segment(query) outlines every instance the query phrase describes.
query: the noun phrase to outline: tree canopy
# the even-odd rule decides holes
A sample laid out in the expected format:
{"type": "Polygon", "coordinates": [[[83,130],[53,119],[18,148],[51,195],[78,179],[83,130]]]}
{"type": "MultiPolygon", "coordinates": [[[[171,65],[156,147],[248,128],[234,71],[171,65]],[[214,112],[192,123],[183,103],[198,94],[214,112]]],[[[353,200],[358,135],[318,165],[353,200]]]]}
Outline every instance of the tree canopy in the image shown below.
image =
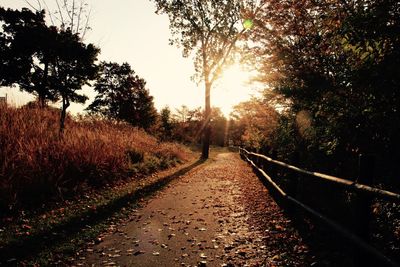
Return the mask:
{"type": "Polygon", "coordinates": [[[156,122],[157,112],[154,106],[153,99],[146,88],[146,84],[145,80],[136,75],[128,63],[119,64],[111,62],[101,62],[100,67],[100,74],[95,84],[94,88],[98,93],[93,102],[89,105],[88,109],[90,112],[100,114],[106,118],[125,121],[135,126],[147,129],[156,122]]]}
{"type": "Polygon", "coordinates": [[[268,102],[279,111],[278,124],[273,135],[276,149],[281,151],[283,157],[286,152],[302,151],[302,158],[313,157],[314,161],[329,161],[336,165],[353,164],[360,153],[374,153],[384,159],[385,165],[389,165],[399,159],[400,143],[397,138],[400,134],[399,122],[400,98],[399,92],[400,80],[400,10],[398,1],[389,0],[369,1],[305,1],[265,1],[254,20],[254,27],[249,33],[249,48],[245,56],[251,66],[258,69],[258,81],[266,86],[262,101],[268,102]]]}
{"type": "Polygon", "coordinates": [[[269,147],[273,138],[274,131],[277,126],[278,120],[278,113],[268,102],[253,98],[253,99],[240,103],[234,107],[234,109],[231,114],[232,124],[230,127],[230,134],[229,138],[233,141],[237,142],[237,141],[242,139],[243,145],[256,149],[268,146],[269,147]]]}

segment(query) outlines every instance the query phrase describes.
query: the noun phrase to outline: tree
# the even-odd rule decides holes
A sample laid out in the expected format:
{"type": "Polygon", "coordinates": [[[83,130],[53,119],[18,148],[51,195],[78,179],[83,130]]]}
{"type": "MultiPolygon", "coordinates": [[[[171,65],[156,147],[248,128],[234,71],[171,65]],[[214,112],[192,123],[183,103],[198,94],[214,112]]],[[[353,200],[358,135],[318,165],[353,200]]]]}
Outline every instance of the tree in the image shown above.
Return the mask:
{"type": "Polygon", "coordinates": [[[190,111],[188,107],[186,105],[182,105],[180,108],[176,108],[175,111],[174,117],[176,121],[185,123],[186,122],[189,120],[189,115],[190,111]]]}
{"type": "Polygon", "coordinates": [[[212,108],[211,121],[212,130],[211,132],[210,143],[216,145],[221,146],[221,147],[225,146],[228,133],[227,124],[227,120],[223,114],[220,108],[212,108]]]}
{"type": "Polygon", "coordinates": [[[87,97],[76,92],[96,76],[97,68],[95,61],[100,50],[91,44],[87,45],[82,42],[78,34],[73,32],[69,29],[60,29],[54,26],[46,27],[44,11],[34,13],[27,9],[15,10],[0,8],[0,19],[3,23],[3,31],[0,37],[2,46],[1,50],[7,52],[0,58],[6,75],[0,74],[2,85],[9,85],[18,84],[22,90],[36,94],[42,107],[46,105],[46,101],[53,101],[62,100],[60,123],[60,134],[64,129],[64,123],[67,109],[71,102],[84,103],[87,97]]]}
{"type": "Polygon", "coordinates": [[[163,140],[168,140],[172,138],[173,123],[171,117],[171,111],[169,107],[167,106],[166,106],[160,110],[160,121],[161,123],[160,128],[161,132],[161,136],[163,140]]]}
{"type": "Polygon", "coordinates": [[[232,138],[239,138],[239,139],[243,145],[256,149],[264,149],[271,146],[273,135],[278,123],[278,113],[269,103],[259,99],[254,98],[248,101],[242,102],[235,106],[234,109],[230,115],[233,121],[232,125],[229,130],[232,138]]]}
{"type": "Polygon", "coordinates": [[[211,131],[210,126],[211,107],[210,98],[210,94],[213,84],[220,76],[225,66],[233,61],[237,42],[240,40],[246,30],[252,26],[252,20],[255,15],[254,1],[241,1],[237,0],[219,1],[211,1],[197,0],[193,1],[185,0],[153,0],[156,4],[158,13],[164,13],[168,14],[170,22],[170,27],[173,37],[171,43],[183,47],[183,56],[187,57],[193,52],[195,70],[198,80],[204,82],[205,90],[205,107],[202,158],[208,158],[211,131]]]}
{"type": "Polygon", "coordinates": [[[145,87],[146,83],[145,80],[136,75],[128,63],[119,64],[110,62],[101,62],[100,67],[100,74],[95,84],[95,89],[98,93],[94,100],[87,109],[91,112],[99,114],[107,118],[112,119],[125,121],[135,126],[147,129],[156,122],[157,112],[154,106],[153,98],[145,87]]]}
{"type": "Polygon", "coordinates": [[[67,109],[70,105],[70,102],[84,103],[88,98],[84,95],[78,94],[77,91],[82,89],[85,84],[90,85],[89,82],[97,77],[98,67],[95,63],[98,54],[100,50],[93,45],[92,44],[86,45],[82,42],[78,34],[73,34],[70,30],[61,31],[57,34],[55,54],[50,68],[49,85],[52,88],[56,88],[58,94],[62,101],[60,124],[60,132],[64,131],[64,123],[67,109]]]}
{"type": "Polygon", "coordinates": [[[0,8],[0,19],[3,23],[2,30],[0,38],[1,42],[1,69],[0,75],[2,85],[8,85],[19,84],[21,89],[38,96],[39,101],[43,106],[46,100],[56,100],[55,92],[50,89],[47,85],[47,77],[51,47],[54,43],[54,33],[56,29],[46,27],[44,17],[44,12],[38,12],[34,13],[27,9],[20,10],[22,11],[0,8]]]}
{"type": "Polygon", "coordinates": [[[176,114],[174,114],[175,121],[173,135],[175,139],[188,143],[197,144],[201,143],[201,139],[200,137],[202,130],[204,111],[199,107],[192,109],[187,108],[186,106],[182,106],[180,109],[176,109],[176,114]]]}

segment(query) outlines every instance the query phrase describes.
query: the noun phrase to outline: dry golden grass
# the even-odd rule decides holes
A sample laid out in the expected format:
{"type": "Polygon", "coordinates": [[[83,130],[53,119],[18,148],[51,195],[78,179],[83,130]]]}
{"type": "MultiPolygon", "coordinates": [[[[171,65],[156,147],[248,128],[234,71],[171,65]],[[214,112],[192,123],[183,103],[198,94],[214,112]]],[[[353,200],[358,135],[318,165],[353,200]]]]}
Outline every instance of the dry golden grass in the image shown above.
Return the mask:
{"type": "Polygon", "coordinates": [[[23,203],[38,203],[51,197],[70,195],[90,187],[111,184],[119,179],[146,174],[159,169],[165,168],[177,162],[187,160],[190,152],[180,145],[169,143],[160,143],[157,139],[138,129],[125,125],[85,118],[77,120],[68,119],[63,137],[59,138],[59,113],[53,109],[35,109],[6,107],[2,106],[0,110],[0,208],[23,203]]]}

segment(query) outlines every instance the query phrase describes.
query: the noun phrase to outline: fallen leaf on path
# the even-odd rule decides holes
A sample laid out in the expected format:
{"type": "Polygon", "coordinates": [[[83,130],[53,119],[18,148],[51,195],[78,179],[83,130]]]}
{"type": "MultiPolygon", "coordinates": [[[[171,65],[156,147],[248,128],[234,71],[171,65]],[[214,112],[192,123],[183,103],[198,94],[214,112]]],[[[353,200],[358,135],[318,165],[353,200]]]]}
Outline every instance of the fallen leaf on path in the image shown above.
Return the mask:
{"type": "Polygon", "coordinates": [[[168,239],[170,239],[176,235],[174,234],[169,234],[168,237],[168,239]]]}
{"type": "Polygon", "coordinates": [[[136,251],[136,252],[132,254],[135,256],[139,256],[137,255],[143,254],[146,252],[141,250],[140,251],[136,251]]]}

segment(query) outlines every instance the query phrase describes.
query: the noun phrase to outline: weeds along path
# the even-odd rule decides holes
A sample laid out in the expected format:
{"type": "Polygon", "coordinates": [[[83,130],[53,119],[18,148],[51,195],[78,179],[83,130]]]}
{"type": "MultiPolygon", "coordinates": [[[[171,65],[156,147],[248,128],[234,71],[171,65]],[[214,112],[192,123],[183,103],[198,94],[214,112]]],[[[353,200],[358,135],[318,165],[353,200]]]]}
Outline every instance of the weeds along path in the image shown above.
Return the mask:
{"type": "Polygon", "coordinates": [[[305,259],[309,259],[306,245],[302,244],[301,239],[291,226],[291,222],[285,216],[269,195],[267,190],[253,173],[251,168],[239,158],[238,154],[228,153],[221,153],[186,174],[147,200],[143,200],[138,209],[122,225],[111,225],[108,232],[99,237],[100,243],[87,248],[70,264],[89,266],[244,266],[309,266],[305,259]]]}

